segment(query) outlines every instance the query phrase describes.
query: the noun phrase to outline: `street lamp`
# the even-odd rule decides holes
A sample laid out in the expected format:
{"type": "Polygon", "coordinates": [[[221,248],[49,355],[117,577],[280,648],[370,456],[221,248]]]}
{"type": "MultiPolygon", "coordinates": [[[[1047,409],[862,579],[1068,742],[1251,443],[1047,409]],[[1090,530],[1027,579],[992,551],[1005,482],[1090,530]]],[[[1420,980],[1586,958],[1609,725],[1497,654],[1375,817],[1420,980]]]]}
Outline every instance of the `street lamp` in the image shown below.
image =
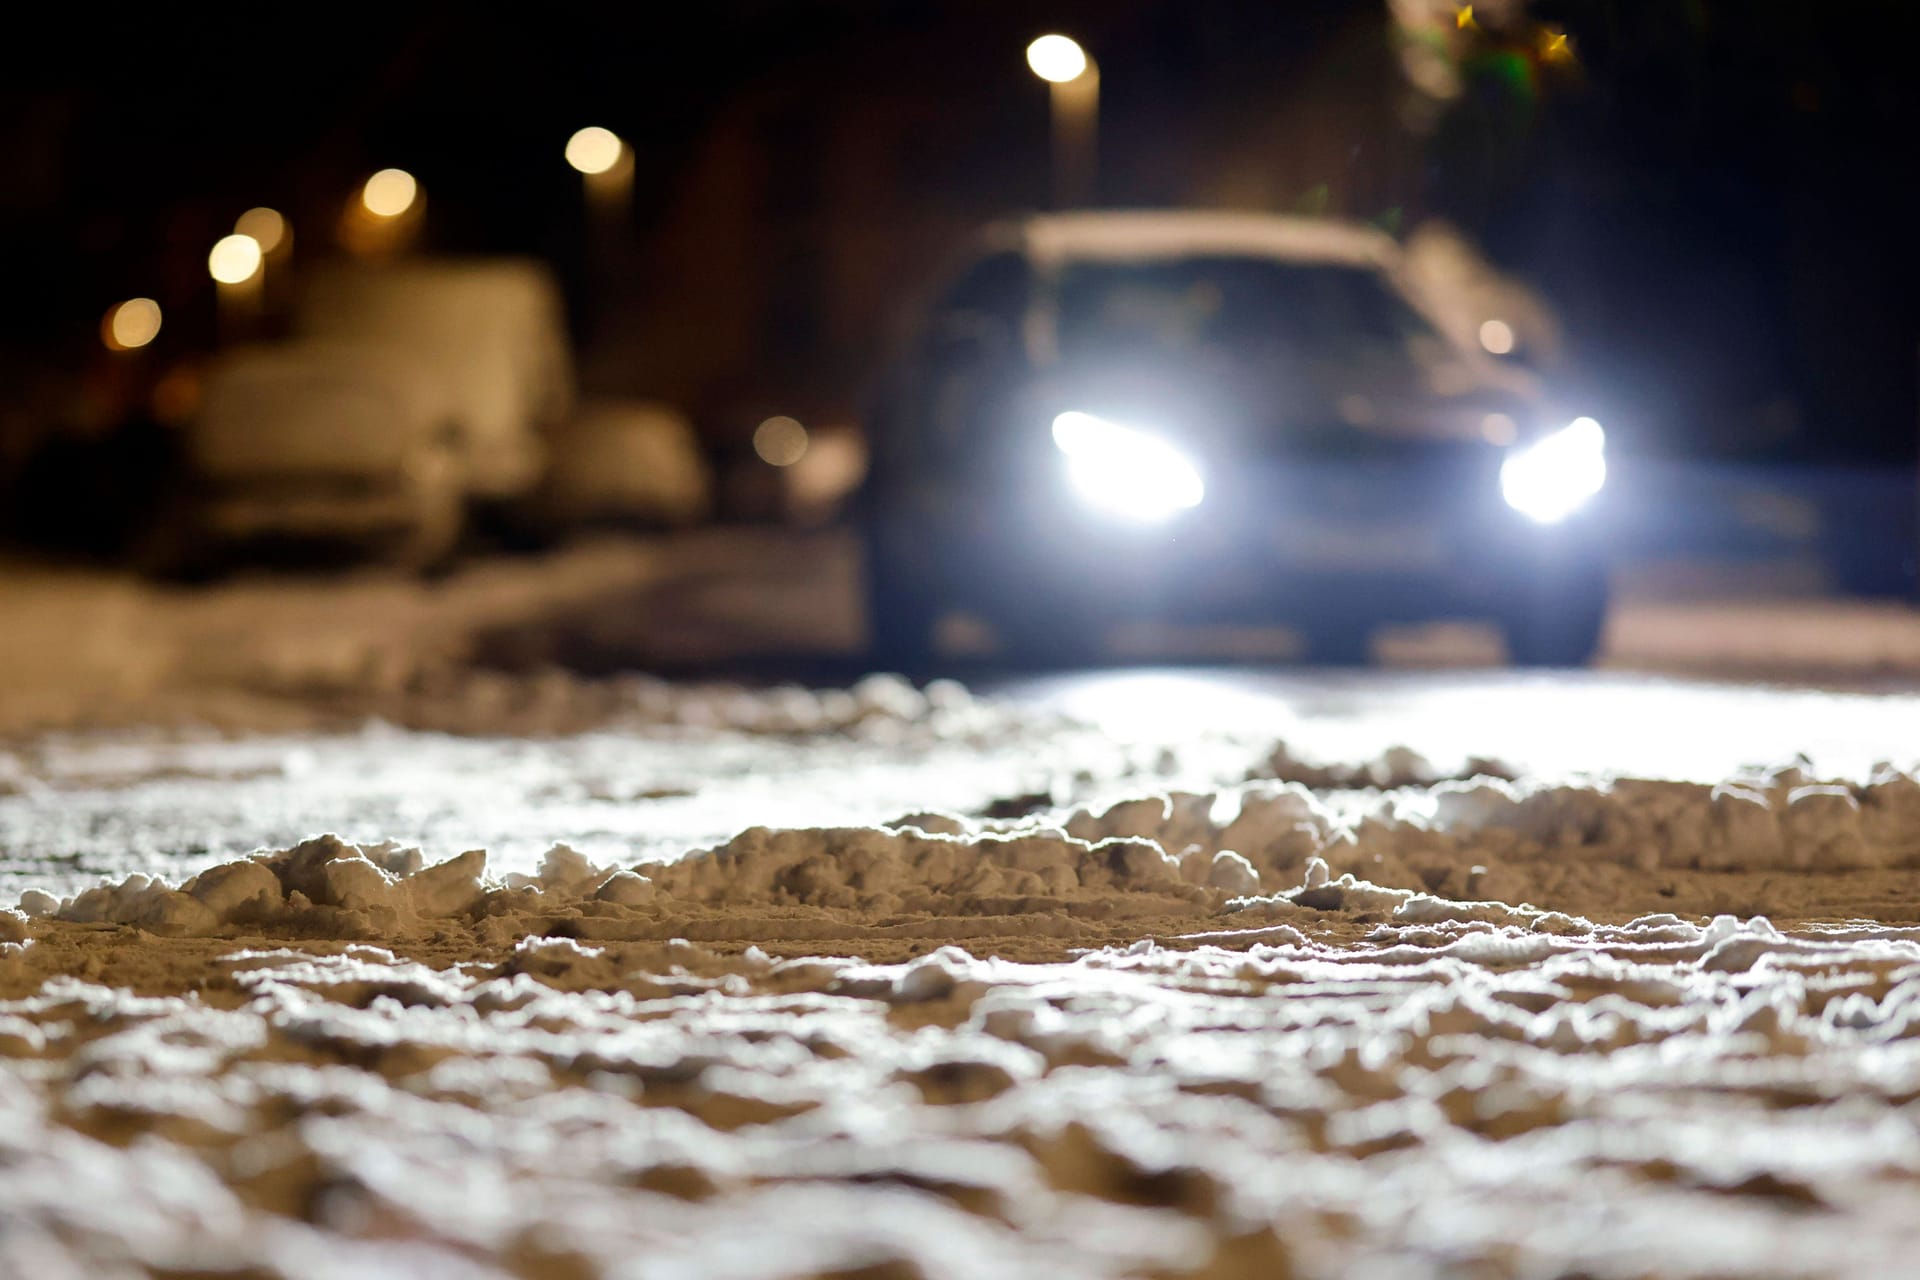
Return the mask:
{"type": "Polygon", "coordinates": [[[581,174],[590,214],[599,226],[598,234],[607,235],[617,229],[625,219],[630,205],[634,174],[633,149],[618,135],[600,126],[587,126],[570,135],[564,150],[566,163],[581,174]]]}
{"type": "Polygon", "coordinates": [[[213,245],[208,257],[208,271],[216,283],[217,322],[220,336],[229,341],[251,335],[261,307],[263,255],[260,243],[250,235],[235,232],[222,238],[213,245]]]}
{"type": "Polygon", "coordinates": [[[401,168],[386,168],[370,174],[347,200],[338,217],[337,233],[343,246],[356,255],[385,256],[402,251],[418,239],[424,227],[427,193],[413,174],[401,168]]]}
{"type": "Polygon", "coordinates": [[[249,236],[257,242],[263,255],[270,258],[291,245],[291,231],[284,216],[276,210],[268,207],[256,207],[247,210],[237,218],[234,228],[235,233],[249,236]]]}
{"type": "Polygon", "coordinates": [[[563,154],[567,164],[581,175],[584,197],[586,255],[589,269],[590,310],[598,310],[604,300],[605,278],[617,275],[623,266],[631,222],[631,207],[635,170],[634,151],[619,135],[601,126],[584,126],[567,139],[563,154]]]}
{"type": "Polygon", "coordinates": [[[1075,41],[1063,35],[1049,34],[1034,40],[1027,48],[1027,61],[1035,74],[1052,83],[1068,83],[1079,77],[1087,68],[1088,60],[1082,47],[1075,41]]]}
{"type": "Polygon", "coordinates": [[[418,194],[417,180],[407,171],[395,168],[387,168],[374,173],[364,183],[360,197],[363,207],[374,216],[385,219],[398,218],[412,208],[418,194]]]}
{"type": "Polygon", "coordinates": [[[209,253],[208,262],[209,273],[216,282],[223,285],[241,285],[253,278],[261,268],[262,256],[260,244],[252,236],[238,233],[220,238],[209,253]]]}
{"type": "Polygon", "coordinates": [[[145,347],[157,337],[162,323],[161,309],[153,299],[137,297],[115,304],[103,317],[101,328],[103,343],[114,352],[126,352],[145,347]]]}
{"type": "Polygon", "coordinates": [[[626,147],[619,137],[611,131],[598,126],[590,126],[576,131],[568,140],[564,152],[567,163],[582,174],[591,175],[606,173],[618,164],[626,147]]]}
{"type": "Polygon", "coordinates": [[[1097,63],[1069,36],[1049,33],[1034,40],[1025,51],[1030,69],[1049,85],[1054,203],[1057,208],[1090,203],[1096,182],[1099,73],[1097,63]]]}

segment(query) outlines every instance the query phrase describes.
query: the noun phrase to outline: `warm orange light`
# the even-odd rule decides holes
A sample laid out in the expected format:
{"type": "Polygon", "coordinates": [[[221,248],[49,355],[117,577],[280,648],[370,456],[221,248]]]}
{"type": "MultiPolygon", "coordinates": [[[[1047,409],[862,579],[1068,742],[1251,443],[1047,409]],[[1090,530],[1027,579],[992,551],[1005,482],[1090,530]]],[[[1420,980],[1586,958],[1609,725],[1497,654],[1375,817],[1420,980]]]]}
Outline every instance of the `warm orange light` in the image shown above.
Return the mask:
{"type": "Polygon", "coordinates": [[[1052,83],[1066,83],[1076,80],[1087,71],[1088,58],[1080,45],[1069,37],[1057,34],[1048,34],[1035,39],[1027,48],[1026,55],[1029,66],[1037,76],[1052,83]]]}
{"type": "Polygon", "coordinates": [[[286,243],[289,237],[289,229],[285,218],[275,209],[264,207],[256,207],[246,211],[235,221],[234,232],[252,237],[257,242],[263,254],[272,254],[286,243]]]}
{"type": "Polygon", "coordinates": [[[590,175],[606,173],[618,164],[625,148],[623,141],[611,131],[597,126],[589,126],[574,133],[566,143],[565,158],[568,164],[581,173],[590,175]]]}
{"type": "Polygon", "coordinates": [[[158,335],[162,321],[161,309],[155,301],[144,296],[124,301],[110,308],[102,319],[101,328],[103,342],[110,350],[125,351],[147,346],[158,335]]]}
{"type": "Polygon", "coordinates": [[[798,462],[805,454],[809,445],[808,433],[803,425],[793,418],[782,415],[768,418],[759,425],[753,436],[753,446],[756,453],[762,460],[776,467],[788,467],[798,462]]]}
{"type": "Polygon", "coordinates": [[[386,218],[398,217],[413,207],[418,191],[418,184],[411,174],[401,169],[389,168],[377,172],[368,178],[361,191],[361,203],[371,214],[386,218]]]}
{"type": "Polygon", "coordinates": [[[208,269],[213,279],[222,284],[235,285],[248,281],[260,270],[263,257],[260,244],[252,236],[235,233],[216,242],[209,254],[208,269]]]}
{"type": "Polygon", "coordinates": [[[1506,355],[1513,351],[1515,344],[1515,334],[1510,324],[1499,318],[1485,320],[1480,326],[1478,333],[1479,340],[1484,349],[1494,355],[1506,355]]]}

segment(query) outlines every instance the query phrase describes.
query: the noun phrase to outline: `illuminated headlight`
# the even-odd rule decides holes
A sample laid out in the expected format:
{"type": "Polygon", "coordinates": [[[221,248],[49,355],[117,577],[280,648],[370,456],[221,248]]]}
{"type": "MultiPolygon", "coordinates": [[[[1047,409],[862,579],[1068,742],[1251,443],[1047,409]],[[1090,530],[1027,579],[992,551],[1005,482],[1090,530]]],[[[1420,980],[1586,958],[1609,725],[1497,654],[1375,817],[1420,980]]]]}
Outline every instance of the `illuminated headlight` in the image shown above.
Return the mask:
{"type": "Polygon", "coordinates": [[[1076,494],[1088,505],[1115,516],[1146,522],[1163,520],[1180,511],[1199,506],[1205,494],[1204,480],[1193,461],[1159,436],[1076,410],[1058,414],[1052,422],[1052,439],[1066,459],[1069,480],[1076,494]]]}
{"type": "Polygon", "coordinates": [[[1547,437],[1510,453],[1502,465],[1500,479],[1502,495],[1511,507],[1538,523],[1551,524],[1565,519],[1593,498],[1606,483],[1605,432],[1593,418],[1582,417],[1547,437]]]}

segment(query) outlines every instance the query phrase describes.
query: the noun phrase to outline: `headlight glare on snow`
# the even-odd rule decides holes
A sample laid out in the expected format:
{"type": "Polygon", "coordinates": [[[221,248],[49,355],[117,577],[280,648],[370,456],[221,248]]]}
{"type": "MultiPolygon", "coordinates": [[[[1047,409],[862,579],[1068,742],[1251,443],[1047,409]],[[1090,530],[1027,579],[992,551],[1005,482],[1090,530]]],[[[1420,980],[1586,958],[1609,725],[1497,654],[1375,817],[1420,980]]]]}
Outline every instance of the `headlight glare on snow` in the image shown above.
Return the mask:
{"type": "Polygon", "coordinates": [[[1586,504],[1603,487],[1607,473],[1604,430],[1593,418],[1583,417],[1547,437],[1509,453],[1502,466],[1500,476],[1501,491],[1508,505],[1540,524],[1557,524],[1586,504]]]}
{"type": "Polygon", "coordinates": [[[1202,503],[1206,489],[1199,469],[1189,457],[1157,435],[1079,411],[1067,411],[1053,418],[1052,439],[1066,459],[1069,481],[1077,496],[1088,505],[1111,515],[1143,522],[1157,522],[1202,503]]]}

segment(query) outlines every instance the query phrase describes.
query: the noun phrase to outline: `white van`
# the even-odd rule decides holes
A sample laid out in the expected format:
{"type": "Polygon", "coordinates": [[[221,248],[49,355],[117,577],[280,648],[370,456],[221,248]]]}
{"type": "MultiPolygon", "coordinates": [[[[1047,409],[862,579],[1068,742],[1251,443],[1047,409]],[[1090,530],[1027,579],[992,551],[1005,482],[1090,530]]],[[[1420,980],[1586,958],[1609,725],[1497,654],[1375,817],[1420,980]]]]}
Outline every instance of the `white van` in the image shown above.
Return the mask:
{"type": "Polygon", "coordinates": [[[470,498],[500,502],[524,496],[538,482],[546,457],[545,434],[568,417],[574,400],[574,379],[560,293],[548,268],[530,259],[494,259],[432,259],[374,264],[337,264],[321,269],[310,279],[295,319],[295,332],[302,338],[375,344],[416,363],[438,384],[464,459],[464,476],[470,498]]]}
{"type": "Polygon", "coordinates": [[[241,349],[217,361],[207,375],[199,411],[183,435],[188,481],[184,502],[171,521],[167,559],[178,565],[195,563],[214,547],[265,539],[349,541],[373,545],[403,562],[426,565],[451,551],[462,530],[468,488],[463,450],[442,389],[420,364],[378,346],[301,341],[241,349]]]}
{"type": "Polygon", "coordinates": [[[474,506],[505,507],[534,493],[547,466],[547,434],[570,415],[575,393],[560,293],[546,267],[520,258],[324,265],[310,278],[295,316],[293,341],[232,352],[217,362],[207,378],[200,410],[186,431],[187,484],[179,508],[154,541],[156,562],[172,568],[198,564],[217,546],[260,539],[370,543],[405,564],[428,565],[452,551],[474,506]]]}

